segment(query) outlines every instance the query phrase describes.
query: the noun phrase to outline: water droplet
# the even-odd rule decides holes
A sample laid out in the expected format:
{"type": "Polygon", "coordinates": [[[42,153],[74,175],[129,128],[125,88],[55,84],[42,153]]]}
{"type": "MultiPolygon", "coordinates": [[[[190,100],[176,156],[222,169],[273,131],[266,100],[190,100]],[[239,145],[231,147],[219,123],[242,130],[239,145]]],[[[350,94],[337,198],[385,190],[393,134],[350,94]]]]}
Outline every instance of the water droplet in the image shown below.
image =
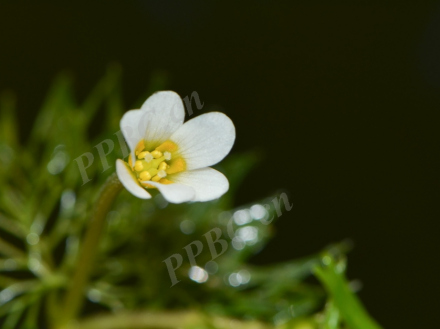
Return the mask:
{"type": "Polygon", "coordinates": [[[251,276],[249,272],[250,271],[244,270],[242,270],[238,272],[238,274],[241,278],[241,284],[245,284],[249,283],[251,276]]]}
{"type": "Polygon", "coordinates": [[[264,206],[263,206],[260,204],[256,204],[250,207],[250,214],[254,220],[258,220],[267,219],[268,215],[268,213],[264,206]]]}
{"type": "Polygon", "coordinates": [[[218,270],[218,264],[214,261],[210,261],[205,264],[205,270],[210,274],[215,274],[218,270]]]}
{"type": "Polygon", "coordinates": [[[346,268],[346,262],[342,260],[340,261],[336,264],[336,270],[338,273],[342,273],[345,272],[346,268]]]}
{"type": "Polygon", "coordinates": [[[234,222],[238,225],[243,225],[248,223],[252,221],[252,218],[250,214],[249,210],[245,209],[241,209],[241,210],[236,211],[233,215],[234,222]]]}
{"type": "Polygon", "coordinates": [[[36,245],[39,241],[39,235],[35,233],[31,233],[27,235],[26,240],[28,243],[28,244],[32,245],[36,245]]]}
{"type": "Polygon", "coordinates": [[[10,288],[7,288],[0,292],[0,304],[1,304],[5,303],[9,301],[14,297],[14,293],[13,292],[10,288]]]}
{"type": "Polygon", "coordinates": [[[332,260],[332,258],[330,256],[326,255],[322,257],[322,260],[323,264],[327,266],[328,264],[329,266],[332,260]]]}
{"type": "Polygon", "coordinates": [[[229,284],[234,287],[237,287],[241,285],[246,284],[250,281],[250,273],[246,270],[242,270],[237,273],[233,273],[229,275],[228,280],[229,284]]]}
{"type": "Polygon", "coordinates": [[[190,220],[183,220],[180,224],[180,230],[185,234],[191,234],[195,231],[195,227],[196,227],[194,222],[190,220]]]}
{"type": "Polygon", "coordinates": [[[189,271],[189,275],[190,279],[198,283],[203,283],[207,281],[209,276],[207,272],[202,268],[198,266],[192,266],[189,271]]]}
{"type": "Polygon", "coordinates": [[[237,273],[233,273],[229,275],[228,280],[229,284],[234,287],[238,287],[240,284],[240,282],[238,278],[237,277],[237,273]]]}
{"type": "Polygon", "coordinates": [[[249,244],[251,244],[255,243],[258,239],[258,230],[256,227],[250,226],[245,226],[247,227],[243,227],[237,230],[237,236],[239,237],[244,241],[249,244]]]}
{"type": "Polygon", "coordinates": [[[60,145],[56,147],[54,151],[54,155],[47,165],[47,169],[50,174],[55,175],[59,174],[60,173],[64,170],[66,166],[69,161],[69,157],[67,153],[63,150],[64,146],[60,145]]]}
{"type": "Polygon", "coordinates": [[[61,208],[64,210],[70,210],[74,207],[76,200],[76,195],[74,191],[70,189],[63,191],[61,198],[61,208]]]}
{"type": "Polygon", "coordinates": [[[93,288],[88,291],[87,295],[90,301],[97,303],[101,301],[102,295],[100,291],[96,289],[93,288]]]}
{"type": "Polygon", "coordinates": [[[246,245],[244,241],[239,237],[234,237],[231,242],[234,249],[238,250],[242,250],[245,246],[246,245]]]}
{"type": "Polygon", "coordinates": [[[28,262],[28,268],[33,272],[37,272],[40,268],[41,264],[39,259],[35,258],[30,258],[28,262]]]}

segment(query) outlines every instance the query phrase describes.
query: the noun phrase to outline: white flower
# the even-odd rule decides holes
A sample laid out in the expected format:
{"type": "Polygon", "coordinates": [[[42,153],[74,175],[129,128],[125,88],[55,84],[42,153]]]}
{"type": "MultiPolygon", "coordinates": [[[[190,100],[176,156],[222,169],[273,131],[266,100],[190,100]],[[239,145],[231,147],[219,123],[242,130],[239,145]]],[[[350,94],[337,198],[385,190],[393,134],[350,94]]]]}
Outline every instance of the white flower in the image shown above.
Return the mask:
{"type": "Polygon", "coordinates": [[[224,114],[217,112],[204,114],[183,123],[185,114],[184,108],[181,98],[176,93],[169,91],[163,91],[154,94],[148,98],[139,110],[132,110],[125,113],[120,122],[121,129],[131,151],[127,162],[117,159],[116,168],[119,179],[126,189],[138,198],[147,199],[152,198],[147,189],[156,188],[161,192],[165,199],[172,203],[180,203],[190,201],[209,201],[220,197],[229,189],[229,182],[223,174],[209,167],[221,161],[230,151],[235,140],[235,128],[231,120],[224,114]]]}

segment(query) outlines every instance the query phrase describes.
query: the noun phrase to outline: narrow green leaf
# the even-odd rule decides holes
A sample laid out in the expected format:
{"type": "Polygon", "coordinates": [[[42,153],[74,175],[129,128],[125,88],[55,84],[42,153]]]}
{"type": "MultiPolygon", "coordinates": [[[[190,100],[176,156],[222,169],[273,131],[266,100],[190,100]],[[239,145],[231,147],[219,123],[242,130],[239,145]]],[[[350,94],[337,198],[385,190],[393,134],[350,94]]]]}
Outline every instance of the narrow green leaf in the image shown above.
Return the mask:
{"type": "Polygon", "coordinates": [[[30,135],[30,148],[35,150],[39,142],[45,141],[55,127],[54,124],[57,115],[64,115],[65,113],[66,106],[70,106],[72,98],[71,91],[71,78],[65,73],[59,75],[55,80],[37,117],[30,135]]]}
{"type": "Polygon", "coordinates": [[[319,266],[315,267],[315,274],[325,287],[334,302],[335,306],[339,309],[342,318],[351,329],[380,329],[381,327],[375,320],[371,318],[356,295],[351,291],[342,271],[338,270],[338,265],[331,256],[326,256],[329,261],[327,265],[319,266]]]}
{"type": "Polygon", "coordinates": [[[121,73],[121,69],[119,65],[115,64],[109,66],[107,70],[106,74],[99,82],[81,106],[81,110],[83,111],[84,119],[82,122],[83,127],[86,128],[102,104],[104,104],[108,98],[116,91],[119,84],[121,73]]]}

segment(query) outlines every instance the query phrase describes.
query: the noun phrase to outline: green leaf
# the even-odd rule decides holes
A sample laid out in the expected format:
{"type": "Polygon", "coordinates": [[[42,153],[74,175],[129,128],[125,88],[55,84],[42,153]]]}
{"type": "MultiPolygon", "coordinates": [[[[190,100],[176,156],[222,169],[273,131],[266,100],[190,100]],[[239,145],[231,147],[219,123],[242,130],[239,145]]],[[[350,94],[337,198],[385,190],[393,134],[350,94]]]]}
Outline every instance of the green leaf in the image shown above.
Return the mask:
{"type": "Polygon", "coordinates": [[[341,317],[348,326],[352,329],[380,329],[381,327],[375,320],[371,318],[356,295],[351,291],[348,283],[341,269],[341,263],[337,263],[334,258],[328,255],[325,255],[325,264],[315,268],[315,274],[325,287],[335,305],[340,310],[341,317]]]}

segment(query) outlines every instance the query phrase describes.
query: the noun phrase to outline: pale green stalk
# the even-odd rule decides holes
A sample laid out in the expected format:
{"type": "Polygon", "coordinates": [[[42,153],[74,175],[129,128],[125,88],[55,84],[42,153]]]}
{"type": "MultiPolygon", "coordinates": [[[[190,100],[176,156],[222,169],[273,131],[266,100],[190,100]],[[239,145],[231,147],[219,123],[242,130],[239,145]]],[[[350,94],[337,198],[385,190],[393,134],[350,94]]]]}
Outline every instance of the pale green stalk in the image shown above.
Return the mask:
{"type": "Polygon", "coordinates": [[[123,186],[118,179],[115,172],[107,180],[102,188],[98,199],[95,205],[89,225],[81,246],[78,259],[76,265],[75,272],[67,291],[59,321],[59,326],[63,327],[75,319],[81,310],[84,301],[85,289],[87,285],[98,248],[105,225],[106,216],[112,205],[114,200],[123,186]]]}

